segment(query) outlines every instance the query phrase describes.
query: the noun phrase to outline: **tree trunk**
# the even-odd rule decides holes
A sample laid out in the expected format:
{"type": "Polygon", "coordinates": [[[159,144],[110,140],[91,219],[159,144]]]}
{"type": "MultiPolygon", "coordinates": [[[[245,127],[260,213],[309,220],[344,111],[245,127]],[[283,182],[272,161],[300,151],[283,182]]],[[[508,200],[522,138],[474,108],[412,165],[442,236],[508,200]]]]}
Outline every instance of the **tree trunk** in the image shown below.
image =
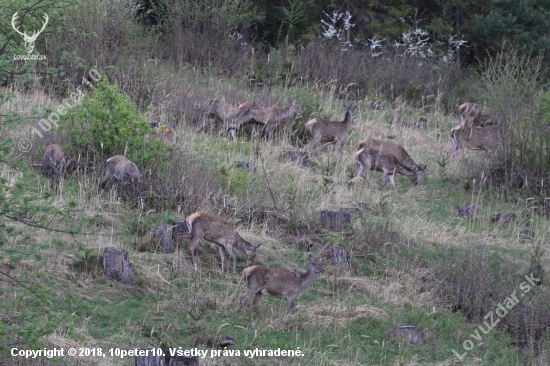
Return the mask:
{"type": "Polygon", "coordinates": [[[110,279],[128,284],[135,284],[135,275],[129,261],[128,253],[124,250],[119,251],[117,248],[111,247],[106,247],[102,256],[99,260],[99,266],[103,269],[105,276],[110,279]]]}

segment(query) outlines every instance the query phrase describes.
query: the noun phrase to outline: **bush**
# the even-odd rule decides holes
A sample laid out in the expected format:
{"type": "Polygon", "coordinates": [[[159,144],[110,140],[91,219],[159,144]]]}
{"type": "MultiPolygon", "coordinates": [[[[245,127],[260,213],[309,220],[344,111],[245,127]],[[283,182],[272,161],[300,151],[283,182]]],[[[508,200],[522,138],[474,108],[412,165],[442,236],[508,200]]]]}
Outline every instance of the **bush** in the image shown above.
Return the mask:
{"type": "Polygon", "coordinates": [[[513,52],[505,54],[500,54],[486,63],[484,71],[481,76],[483,87],[477,100],[487,100],[487,105],[493,108],[501,121],[503,136],[499,143],[491,173],[493,184],[499,188],[509,192],[513,189],[522,187],[525,195],[548,194],[547,184],[540,183],[548,179],[550,172],[550,162],[548,134],[545,130],[550,116],[549,111],[550,100],[546,93],[540,93],[543,71],[541,67],[542,57],[533,58],[513,52]]]}
{"type": "Polygon", "coordinates": [[[141,116],[136,106],[132,102],[129,97],[120,92],[118,86],[109,84],[101,81],[94,90],[92,96],[84,95],[81,107],[70,110],[66,117],[69,123],[63,124],[72,146],[67,149],[71,156],[83,156],[92,152],[95,160],[99,159],[103,161],[115,155],[124,155],[138,166],[142,170],[148,167],[166,168],[168,154],[163,143],[159,139],[147,137],[152,131],[148,121],[141,116]],[[73,149],[78,151],[69,151],[73,149]]]}

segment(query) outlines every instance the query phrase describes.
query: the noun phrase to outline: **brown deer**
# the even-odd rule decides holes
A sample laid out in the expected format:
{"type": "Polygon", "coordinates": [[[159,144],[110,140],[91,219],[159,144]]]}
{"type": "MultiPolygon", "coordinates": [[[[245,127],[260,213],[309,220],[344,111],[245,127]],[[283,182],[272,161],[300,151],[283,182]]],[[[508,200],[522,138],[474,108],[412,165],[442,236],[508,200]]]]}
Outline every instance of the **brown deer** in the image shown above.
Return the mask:
{"type": "Polygon", "coordinates": [[[175,129],[167,125],[161,125],[163,126],[158,126],[155,133],[156,137],[158,138],[170,146],[172,146],[175,141],[176,134],[175,129]]]}
{"type": "Polygon", "coordinates": [[[338,146],[342,157],[344,146],[348,138],[350,131],[354,114],[354,112],[358,105],[357,103],[349,107],[344,100],[343,105],[346,109],[345,117],[343,121],[329,121],[319,118],[315,118],[308,121],[305,126],[306,129],[313,138],[311,142],[311,151],[316,152],[320,142],[331,142],[335,144],[331,146],[331,157],[335,146],[338,146]]]}
{"type": "Polygon", "coordinates": [[[181,238],[193,238],[188,248],[191,256],[192,263],[195,264],[195,251],[199,245],[201,240],[204,239],[218,245],[222,271],[225,272],[225,250],[228,251],[232,259],[232,272],[236,274],[236,256],[233,251],[233,247],[246,253],[247,266],[253,265],[257,250],[262,244],[254,245],[244,240],[234,229],[234,225],[227,221],[204,212],[196,212],[188,217],[186,220],[189,231],[189,234],[184,234],[181,238]]]}
{"type": "Polygon", "coordinates": [[[43,156],[43,165],[45,172],[49,179],[50,188],[57,192],[59,188],[59,182],[62,175],[65,164],[65,156],[64,152],[60,146],[56,144],[51,144],[47,146],[47,147],[45,152],[43,156]]]}
{"type": "Polygon", "coordinates": [[[460,117],[460,125],[463,127],[481,126],[498,124],[498,121],[495,115],[495,111],[488,107],[477,104],[472,102],[464,103],[458,107],[457,111],[460,117]]]}
{"type": "Polygon", "coordinates": [[[422,183],[425,178],[425,171],[428,165],[422,164],[416,164],[403,147],[399,145],[389,142],[370,138],[360,141],[357,145],[357,151],[366,148],[388,155],[392,155],[397,158],[398,162],[410,170],[416,172],[417,176],[417,182],[422,183]]]}
{"type": "MultiPolygon", "coordinates": [[[[289,118],[295,114],[299,116],[303,115],[300,105],[296,104],[295,98],[289,98],[290,105],[288,107],[280,109],[275,106],[268,106],[262,107],[265,113],[260,116],[252,118],[256,121],[265,127],[267,132],[267,138],[272,139],[274,130],[282,124],[285,120],[289,118]]],[[[241,106],[246,107],[246,103],[241,106]]]]}
{"type": "Polygon", "coordinates": [[[264,110],[258,106],[255,102],[247,102],[235,107],[223,100],[214,99],[209,102],[207,114],[207,118],[215,118],[221,120],[223,124],[218,135],[222,134],[229,128],[233,140],[236,140],[236,130],[239,130],[244,125],[253,119],[258,118],[264,114],[264,110]]]}
{"type": "Polygon", "coordinates": [[[268,268],[260,266],[254,266],[243,269],[243,277],[247,282],[248,291],[244,297],[240,300],[240,307],[239,312],[241,312],[250,298],[254,295],[254,308],[259,312],[259,304],[262,294],[278,297],[285,297],[287,301],[287,312],[292,314],[295,300],[306,288],[311,286],[319,274],[325,271],[320,261],[315,261],[310,259],[310,265],[306,272],[301,274],[288,270],[268,268]]]}
{"type": "Polygon", "coordinates": [[[462,125],[458,125],[452,129],[450,136],[452,145],[450,149],[447,153],[447,158],[460,157],[465,147],[471,150],[484,150],[486,153],[487,159],[490,159],[490,155],[492,151],[497,144],[499,139],[502,135],[500,125],[491,125],[483,128],[475,126],[471,127],[463,127],[462,125]]]}
{"type": "Polygon", "coordinates": [[[363,148],[355,153],[356,162],[354,168],[354,172],[355,178],[359,178],[363,176],[368,179],[368,171],[370,170],[383,172],[383,177],[382,186],[387,185],[388,176],[395,191],[397,192],[395,181],[395,173],[398,173],[408,177],[415,186],[417,184],[419,173],[423,175],[423,171],[417,166],[413,169],[411,169],[401,163],[394,155],[381,153],[381,152],[367,148],[363,148]]]}
{"type": "Polygon", "coordinates": [[[138,193],[138,185],[145,172],[140,173],[138,167],[126,157],[121,155],[115,155],[106,161],[105,175],[99,183],[99,189],[105,189],[109,181],[113,178],[111,185],[111,187],[117,187],[120,182],[124,185],[130,183],[132,184],[135,196],[137,197],[138,193]]]}

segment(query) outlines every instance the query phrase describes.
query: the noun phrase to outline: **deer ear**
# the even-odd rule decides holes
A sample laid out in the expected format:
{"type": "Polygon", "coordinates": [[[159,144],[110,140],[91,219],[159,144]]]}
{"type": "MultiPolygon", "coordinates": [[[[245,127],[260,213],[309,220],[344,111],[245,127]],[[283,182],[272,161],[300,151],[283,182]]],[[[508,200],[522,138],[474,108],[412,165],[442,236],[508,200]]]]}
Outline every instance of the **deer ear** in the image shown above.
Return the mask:
{"type": "Polygon", "coordinates": [[[288,98],[288,100],[291,104],[295,104],[296,100],[295,102],[295,99],[291,98],[288,98]]]}
{"type": "Polygon", "coordinates": [[[261,244],[254,245],[255,249],[257,249],[263,244],[259,243],[261,244]]]}
{"type": "Polygon", "coordinates": [[[348,106],[346,102],[347,101],[343,101],[343,106],[346,108],[348,108],[348,106]]]}

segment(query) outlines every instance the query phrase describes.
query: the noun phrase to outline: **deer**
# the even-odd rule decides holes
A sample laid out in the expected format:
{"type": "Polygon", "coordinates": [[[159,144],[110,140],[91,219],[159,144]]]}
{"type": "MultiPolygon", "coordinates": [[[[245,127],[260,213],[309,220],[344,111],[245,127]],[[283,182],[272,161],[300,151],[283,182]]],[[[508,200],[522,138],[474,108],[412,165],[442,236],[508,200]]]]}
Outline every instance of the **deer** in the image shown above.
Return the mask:
{"type": "Polygon", "coordinates": [[[465,147],[471,150],[484,150],[486,153],[486,158],[490,161],[490,156],[492,151],[497,144],[502,135],[500,125],[491,125],[483,128],[475,126],[469,127],[458,125],[451,130],[450,137],[452,145],[450,149],[447,153],[447,158],[460,157],[465,147]]]}
{"type": "Polygon", "coordinates": [[[493,109],[471,102],[467,102],[462,104],[458,107],[457,111],[460,117],[460,126],[465,127],[480,126],[497,124],[497,121],[495,119],[495,113],[493,109]]]}
{"type": "Polygon", "coordinates": [[[58,191],[60,178],[62,176],[64,167],[66,161],[64,152],[60,146],[56,144],[51,144],[47,146],[45,151],[43,155],[43,167],[45,172],[49,179],[50,188],[53,190],[58,191]]]}
{"type": "Polygon", "coordinates": [[[325,269],[320,261],[316,261],[310,258],[310,263],[307,271],[300,274],[292,271],[281,269],[268,268],[260,266],[254,266],[245,268],[242,273],[243,277],[247,282],[248,292],[240,299],[240,308],[238,312],[240,313],[250,298],[254,295],[254,307],[259,313],[259,302],[262,295],[264,295],[287,298],[287,311],[290,315],[293,311],[295,299],[306,289],[311,286],[316,279],[319,273],[325,272],[325,269]]]}
{"type": "Polygon", "coordinates": [[[351,128],[354,112],[358,105],[358,103],[350,106],[343,100],[343,105],[346,110],[345,116],[343,121],[329,121],[318,118],[311,119],[306,123],[305,127],[309,134],[313,137],[311,143],[311,151],[315,153],[320,142],[329,142],[334,143],[331,147],[330,155],[332,156],[335,145],[339,148],[341,158],[343,155],[344,146],[348,138],[351,128]]]}
{"type": "Polygon", "coordinates": [[[175,141],[176,134],[175,129],[171,127],[166,125],[161,125],[163,126],[158,126],[157,130],[156,128],[155,136],[170,146],[172,146],[175,141]]]}
{"type": "Polygon", "coordinates": [[[354,173],[356,180],[362,176],[364,176],[368,181],[368,171],[370,170],[383,172],[382,186],[386,186],[388,178],[388,176],[396,193],[397,191],[395,180],[395,173],[398,173],[408,177],[415,186],[417,184],[419,175],[423,175],[423,171],[417,165],[415,168],[411,169],[403,164],[393,155],[384,153],[364,147],[355,153],[356,162],[354,168],[354,173]]]}
{"type": "Polygon", "coordinates": [[[99,189],[105,189],[109,181],[112,180],[111,187],[117,187],[120,182],[124,185],[130,183],[132,184],[135,196],[137,197],[138,193],[138,185],[146,172],[140,172],[138,168],[134,163],[124,156],[120,155],[115,155],[106,161],[105,175],[99,183],[99,189]]]}
{"type": "Polygon", "coordinates": [[[201,241],[203,239],[218,245],[219,253],[221,261],[221,271],[225,273],[225,250],[228,251],[232,259],[232,272],[236,274],[236,256],[233,251],[233,247],[245,253],[246,255],[247,266],[253,266],[256,254],[256,251],[262,244],[252,244],[245,240],[236,232],[233,224],[220,218],[204,212],[196,212],[185,219],[190,233],[181,235],[181,238],[193,238],[188,248],[190,253],[192,263],[196,265],[195,258],[195,252],[201,241]]]}
{"type": "Polygon", "coordinates": [[[223,100],[214,99],[209,102],[207,114],[207,118],[218,118],[224,123],[218,134],[221,135],[229,128],[233,140],[236,140],[236,130],[240,130],[242,126],[254,119],[264,114],[264,110],[258,106],[255,102],[247,102],[235,107],[223,100]]]}
{"type": "Polygon", "coordinates": [[[425,172],[428,165],[422,164],[416,164],[403,147],[399,145],[389,142],[370,138],[360,141],[356,146],[358,151],[364,148],[379,152],[386,155],[392,155],[397,158],[400,164],[406,167],[410,170],[416,172],[417,182],[422,183],[425,178],[425,172]]]}
{"type": "MultiPolygon", "coordinates": [[[[259,123],[265,127],[267,132],[267,139],[272,140],[274,130],[282,124],[285,120],[289,118],[295,114],[299,116],[304,116],[300,106],[296,102],[294,98],[287,98],[290,104],[288,107],[280,109],[275,106],[266,106],[262,107],[264,113],[260,116],[252,118],[253,120],[259,123]]],[[[245,103],[241,106],[245,107],[248,105],[245,103]]]]}
{"type": "Polygon", "coordinates": [[[19,16],[17,11],[12,17],[11,23],[14,30],[20,35],[21,35],[25,43],[27,54],[31,54],[33,51],[35,46],[35,42],[40,33],[44,30],[48,22],[49,18],[45,12],[44,16],[44,22],[41,30],[37,31],[33,31],[33,33],[31,36],[27,35],[26,31],[22,32],[19,31],[19,27],[16,27],[15,22],[19,16]]]}

